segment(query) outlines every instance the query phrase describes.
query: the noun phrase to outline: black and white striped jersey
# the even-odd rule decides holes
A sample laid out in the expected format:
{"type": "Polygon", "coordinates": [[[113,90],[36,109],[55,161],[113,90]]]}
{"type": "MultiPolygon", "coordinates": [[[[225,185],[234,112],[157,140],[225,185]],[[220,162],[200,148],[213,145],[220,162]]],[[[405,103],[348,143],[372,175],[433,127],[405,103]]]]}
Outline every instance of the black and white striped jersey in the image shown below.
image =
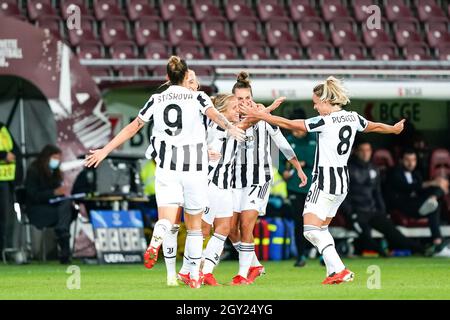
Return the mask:
{"type": "Polygon", "coordinates": [[[207,109],[214,106],[208,95],[201,91],[193,91],[181,86],[173,85],[161,93],[152,95],[139,113],[139,118],[146,122],[153,122],[152,134],[150,144],[146,152],[146,157],[155,159],[158,167],[162,169],[183,172],[202,171],[207,172],[207,164],[206,133],[204,121],[204,115],[207,109]]]}
{"type": "Polygon", "coordinates": [[[278,127],[269,124],[263,121],[259,121],[256,125],[246,130],[246,136],[245,141],[238,144],[239,145],[236,158],[236,162],[233,169],[232,188],[244,188],[253,185],[263,185],[267,182],[272,180],[273,176],[271,149],[272,139],[288,160],[296,156],[293,150],[289,143],[283,135],[278,127]]]}
{"type": "Polygon", "coordinates": [[[366,119],[354,112],[342,110],[325,116],[319,116],[305,120],[306,128],[308,132],[317,132],[317,143],[314,168],[313,173],[313,182],[318,184],[318,188],[329,194],[343,194],[348,192],[349,184],[349,174],[347,164],[357,131],[360,132],[366,129],[368,123],[366,119]]]}
{"type": "Polygon", "coordinates": [[[226,131],[210,120],[207,131],[207,137],[208,149],[221,153],[222,157],[216,161],[209,160],[208,173],[208,177],[209,181],[221,189],[227,189],[231,188],[231,183],[232,179],[236,153],[238,148],[238,141],[231,137],[227,137],[226,131]]]}

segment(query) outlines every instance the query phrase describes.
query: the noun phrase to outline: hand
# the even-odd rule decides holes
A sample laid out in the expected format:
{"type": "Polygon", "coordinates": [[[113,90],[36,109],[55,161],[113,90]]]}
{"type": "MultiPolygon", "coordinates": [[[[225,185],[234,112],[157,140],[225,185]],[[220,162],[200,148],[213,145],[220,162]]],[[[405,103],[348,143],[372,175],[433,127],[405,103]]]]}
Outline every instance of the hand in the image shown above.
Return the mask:
{"type": "Polygon", "coordinates": [[[258,110],[258,106],[253,102],[251,106],[245,105],[243,105],[239,106],[239,111],[240,113],[245,115],[244,118],[247,119],[254,118],[258,120],[262,119],[261,118],[261,116],[265,114],[265,109],[263,110],[258,110]]]}
{"type": "Polygon", "coordinates": [[[227,134],[235,139],[240,142],[243,142],[245,138],[245,132],[241,129],[233,125],[231,125],[227,130],[227,134]]]}
{"type": "Polygon", "coordinates": [[[284,97],[280,97],[275,100],[274,101],[269,107],[265,108],[264,112],[270,113],[279,107],[286,99],[286,97],[282,96],[284,97]]]}
{"type": "Polygon", "coordinates": [[[12,152],[8,152],[6,158],[6,162],[9,163],[15,162],[16,158],[14,154],[12,152]]]}
{"type": "Polygon", "coordinates": [[[94,166],[94,168],[97,168],[100,163],[107,157],[108,153],[102,148],[103,149],[93,150],[89,150],[90,154],[86,156],[85,165],[86,167],[90,167],[94,166]]]}
{"type": "Polygon", "coordinates": [[[218,161],[222,156],[223,155],[219,152],[215,152],[217,151],[211,150],[209,148],[208,153],[208,159],[211,161],[218,161]]]}
{"type": "Polygon", "coordinates": [[[404,127],[404,122],[407,120],[403,119],[402,120],[398,122],[393,126],[394,128],[394,134],[399,134],[403,131],[404,127]]]}
{"type": "Polygon", "coordinates": [[[288,180],[292,177],[292,172],[289,170],[285,170],[283,173],[283,179],[287,181],[288,180]]]}
{"type": "Polygon", "coordinates": [[[66,196],[64,195],[68,194],[68,190],[66,186],[60,186],[60,187],[54,190],[54,195],[57,196],[66,196]]]}
{"type": "Polygon", "coordinates": [[[308,180],[306,175],[304,174],[303,170],[299,170],[301,171],[298,171],[298,177],[300,178],[301,182],[299,186],[300,188],[305,186],[306,185],[308,180]]]}
{"type": "Polygon", "coordinates": [[[437,182],[437,186],[441,188],[445,194],[448,194],[449,190],[449,181],[446,179],[442,177],[437,177],[435,181],[437,182]]]}

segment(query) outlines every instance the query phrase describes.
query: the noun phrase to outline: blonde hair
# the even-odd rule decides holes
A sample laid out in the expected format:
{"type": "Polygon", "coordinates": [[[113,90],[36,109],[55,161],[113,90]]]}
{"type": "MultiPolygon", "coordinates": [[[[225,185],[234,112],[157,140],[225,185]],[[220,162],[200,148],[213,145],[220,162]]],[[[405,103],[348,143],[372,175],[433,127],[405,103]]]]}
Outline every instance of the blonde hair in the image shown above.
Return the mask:
{"type": "Polygon", "coordinates": [[[319,97],[321,101],[328,101],[330,104],[344,106],[351,102],[350,101],[347,89],[343,85],[342,81],[330,75],[325,82],[314,87],[313,92],[315,95],[319,97]]]}
{"type": "Polygon", "coordinates": [[[211,99],[215,108],[220,112],[225,112],[228,106],[228,102],[235,97],[233,94],[218,94],[218,95],[211,97],[211,99]]]}

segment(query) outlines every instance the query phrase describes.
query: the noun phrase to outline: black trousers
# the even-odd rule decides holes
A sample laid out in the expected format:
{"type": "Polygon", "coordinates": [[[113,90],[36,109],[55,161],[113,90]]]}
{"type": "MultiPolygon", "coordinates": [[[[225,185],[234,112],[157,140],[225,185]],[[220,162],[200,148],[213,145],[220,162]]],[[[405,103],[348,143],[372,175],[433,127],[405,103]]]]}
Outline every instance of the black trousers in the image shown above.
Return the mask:
{"type": "Polygon", "coordinates": [[[418,242],[404,236],[396,227],[390,218],[383,213],[375,212],[359,212],[352,215],[350,219],[353,229],[359,234],[358,243],[360,249],[373,250],[385,256],[385,253],[379,242],[372,238],[371,231],[374,229],[383,234],[387,241],[390,249],[408,249],[415,253],[423,254],[425,252],[425,248],[418,242]]]}
{"type": "Polygon", "coordinates": [[[309,242],[304,238],[303,233],[304,229],[303,224],[303,211],[306,198],[307,194],[305,193],[301,193],[290,191],[288,191],[289,200],[291,201],[292,206],[291,210],[292,214],[292,218],[295,224],[295,240],[298,253],[298,258],[303,255],[306,255],[306,251],[309,242]]]}
{"type": "Polygon", "coordinates": [[[4,247],[5,245],[9,245],[6,237],[13,239],[9,234],[13,230],[8,230],[10,225],[10,221],[14,218],[14,186],[12,182],[8,182],[0,181],[0,252],[4,247]]]}

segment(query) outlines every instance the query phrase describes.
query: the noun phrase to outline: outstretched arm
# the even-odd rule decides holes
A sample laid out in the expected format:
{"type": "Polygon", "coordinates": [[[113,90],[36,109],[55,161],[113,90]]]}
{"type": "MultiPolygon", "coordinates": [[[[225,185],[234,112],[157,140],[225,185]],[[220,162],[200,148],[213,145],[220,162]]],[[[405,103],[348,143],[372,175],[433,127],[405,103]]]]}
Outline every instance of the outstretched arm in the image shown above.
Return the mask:
{"type": "Polygon", "coordinates": [[[366,133],[372,132],[376,133],[387,134],[399,134],[403,131],[405,119],[402,119],[402,120],[398,122],[394,125],[393,126],[378,122],[374,122],[368,121],[368,124],[366,128],[363,132],[366,133]]]}
{"type": "MultiPolygon", "coordinates": [[[[273,102],[270,106],[266,107],[262,104],[256,103],[252,101],[251,106],[251,107],[264,112],[266,113],[270,113],[279,107],[286,99],[287,98],[283,96],[276,99],[273,102]]],[[[256,124],[260,120],[258,119],[252,119],[248,117],[238,123],[237,126],[242,129],[245,130],[251,127],[256,124]]]]}
{"type": "Polygon", "coordinates": [[[108,155],[108,154],[128,140],[132,138],[145,124],[143,120],[137,117],[132,122],[125,127],[106,145],[103,148],[95,150],[90,150],[90,154],[86,158],[85,166],[90,167],[94,166],[96,168],[108,155]]]}
{"type": "Polygon", "coordinates": [[[227,120],[225,116],[219,112],[213,107],[211,107],[206,110],[205,114],[209,118],[223,129],[225,130],[238,141],[243,141],[245,135],[244,131],[237,127],[227,120]]]}

